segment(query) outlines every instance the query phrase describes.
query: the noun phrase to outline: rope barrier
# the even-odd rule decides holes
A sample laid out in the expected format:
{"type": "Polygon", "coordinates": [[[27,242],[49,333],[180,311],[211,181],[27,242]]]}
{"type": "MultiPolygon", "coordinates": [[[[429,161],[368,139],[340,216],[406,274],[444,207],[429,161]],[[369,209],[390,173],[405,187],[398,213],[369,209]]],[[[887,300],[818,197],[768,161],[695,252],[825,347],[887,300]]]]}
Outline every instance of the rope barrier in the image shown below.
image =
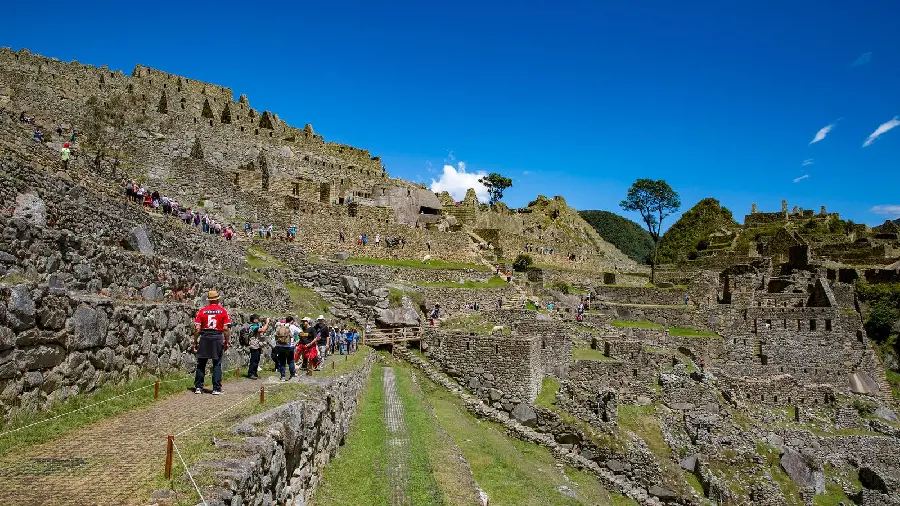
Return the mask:
{"type": "Polygon", "coordinates": [[[179,437],[189,432],[223,414],[227,412],[257,395],[258,395],[258,391],[254,391],[254,392],[245,397],[234,404],[228,407],[206,419],[203,420],[184,430],[180,432],[175,434],[175,437],[179,437]]]}
{"type": "MultiPolygon", "coordinates": [[[[48,422],[94,407],[139,391],[147,389],[155,386],[155,382],[150,384],[109,398],[98,402],[57,415],[53,417],[37,421],[27,425],[14,429],[0,433],[0,437],[2,437],[40,424],[48,422]]],[[[177,381],[184,381],[190,378],[188,377],[187,377],[163,381],[159,383],[169,383],[177,381]]]]}
{"type": "Polygon", "coordinates": [[[207,503],[200,490],[197,484],[189,470],[187,465],[173,439],[172,445],[182,464],[184,468],[186,473],[198,494],[204,506],[207,506],[207,503]]]}

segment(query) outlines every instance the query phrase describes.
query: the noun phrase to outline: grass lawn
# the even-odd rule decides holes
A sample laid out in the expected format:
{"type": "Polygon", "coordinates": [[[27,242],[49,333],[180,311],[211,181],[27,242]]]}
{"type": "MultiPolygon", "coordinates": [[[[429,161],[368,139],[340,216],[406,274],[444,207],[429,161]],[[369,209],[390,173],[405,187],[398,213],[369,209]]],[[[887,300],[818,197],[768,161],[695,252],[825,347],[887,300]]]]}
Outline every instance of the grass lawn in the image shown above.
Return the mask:
{"type": "Polygon", "coordinates": [[[450,262],[434,259],[424,263],[420,260],[408,259],[386,259],[363,257],[354,257],[347,260],[345,263],[359,265],[380,265],[396,267],[401,267],[425,269],[441,269],[454,270],[469,269],[481,271],[490,271],[491,269],[484,265],[458,262],[450,262]]]}
{"type": "Polygon", "coordinates": [[[669,328],[669,334],[674,336],[687,337],[721,337],[717,333],[709,331],[693,329],[694,328],[671,327],[673,328],[669,328]]]}
{"type": "Polygon", "coordinates": [[[555,393],[559,390],[560,384],[558,380],[549,376],[545,376],[542,381],[542,387],[535,401],[534,406],[553,410],[555,407],[555,393]]]}
{"type": "Polygon", "coordinates": [[[620,320],[612,320],[611,324],[615,327],[624,328],[635,328],[658,329],[663,329],[663,326],[649,321],[642,321],[620,320]]]}
{"type": "Polygon", "coordinates": [[[288,266],[280,260],[257,248],[250,246],[247,250],[247,262],[250,267],[254,269],[267,268],[287,268],[288,266]]]}
{"type": "Polygon", "coordinates": [[[457,398],[439,386],[425,379],[421,379],[420,383],[427,401],[431,406],[437,419],[460,448],[464,456],[468,461],[477,482],[490,498],[491,504],[536,506],[553,505],[637,505],[634,501],[617,494],[612,494],[601,487],[593,475],[569,467],[557,468],[556,461],[548,449],[508,437],[502,426],[478,418],[468,412],[457,398]],[[555,489],[563,484],[575,492],[576,497],[568,497],[555,489]]]}
{"type": "MultiPolygon", "coordinates": [[[[16,417],[6,426],[0,429],[0,433],[71,412],[71,414],[49,421],[0,437],[0,455],[4,455],[14,450],[46,442],[93,422],[144,406],[154,402],[154,383],[156,378],[147,377],[120,385],[106,385],[94,392],[75,396],[54,406],[50,409],[36,415],[16,417]],[[114,397],[140,388],[145,389],[113,399],[114,397]],[[101,402],[102,404],[86,407],[101,402]]],[[[160,399],[175,394],[185,392],[193,383],[193,377],[179,375],[160,377],[160,399]]],[[[226,373],[222,380],[226,380],[234,376],[226,373]]]]}
{"type": "Polygon", "coordinates": [[[606,361],[615,360],[606,356],[600,351],[595,349],[584,347],[573,347],[572,350],[573,360],[585,360],[606,361]]]}
{"type": "Polygon", "coordinates": [[[387,480],[384,473],[387,465],[387,458],[389,434],[383,420],[384,404],[384,394],[382,386],[382,366],[375,364],[372,369],[368,384],[361,399],[349,433],[337,455],[325,468],[323,478],[311,502],[313,506],[343,505],[390,504],[390,498],[387,480]]]}
{"type": "Polygon", "coordinates": [[[453,282],[421,282],[415,283],[419,286],[424,287],[457,288],[478,289],[502,288],[509,285],[508,284],[505,279],[497,276],[495,276],[490,278],[487,282],[482,282],[467,280],[463,283],[453,282]]]}
{"type": "Polygon", "coordinates": [[[329,306],[325,300],[312,290],[287,281],[284,286],[288,290],[294,310],[302,317],[307,315],[315,319],[320,313],[329,318],[329,306]]]}

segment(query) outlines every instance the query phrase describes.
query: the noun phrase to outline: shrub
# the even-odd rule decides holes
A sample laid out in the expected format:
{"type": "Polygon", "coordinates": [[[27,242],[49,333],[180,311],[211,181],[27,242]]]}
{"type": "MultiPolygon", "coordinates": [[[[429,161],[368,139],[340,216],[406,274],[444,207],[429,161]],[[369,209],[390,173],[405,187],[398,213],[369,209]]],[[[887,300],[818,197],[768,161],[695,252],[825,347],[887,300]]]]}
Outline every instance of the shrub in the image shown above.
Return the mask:
{"type": "Polygon", "coordinates": [[[889,336],[894,322],[897,318],[897,310],[886,303],[882,302],[877,302],[870,308],[865,325],[866,330],[870,337],[880,343],[885,341],[889,336]]]}
{"type": "Polygon", "coordinates": [[[533,259],[529,255],[525,254],[519,254],[513,262],[513,267],[515,271],[522,272],[526,271],[533,263],[533,259]]]}
{"type": "Polygon", "coordinates": [[[557,281],[550,285],[549,288],[556,291],[560,292],[564,294],[570,294],[570,286],[566,283],[562,281],[557,281]]]}

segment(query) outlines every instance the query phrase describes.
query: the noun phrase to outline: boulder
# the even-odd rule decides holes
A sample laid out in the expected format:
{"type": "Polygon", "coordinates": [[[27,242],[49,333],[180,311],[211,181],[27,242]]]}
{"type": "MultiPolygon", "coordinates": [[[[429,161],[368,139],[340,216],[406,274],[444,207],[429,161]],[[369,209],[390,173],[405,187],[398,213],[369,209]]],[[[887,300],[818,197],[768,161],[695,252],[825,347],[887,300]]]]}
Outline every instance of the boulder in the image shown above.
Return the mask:
{"type": "Polygon", "coordinates": [[[697,463],[697,454],[691,455],[686,457],[680,461],[680,466],[684,469],[693,473],[696,469],[697,463]]]}
{"type": "Polygon", "coordinates": [[[408,297],[404,296],[402,299],[401,307],[392,309],[388,308],[376,308],[376,322],[381,325],[390,327],[409,326],[416,326],[420,324],[420,315],[408,297]]]}
{"type": "Polygon", "coordinates": [[[491,401],[499,401],[502,397],[502,393],[498,390],[494,388],[491,388],[488,393],[491,401]]]}
{"type": "Polygon", "coordinates": [[[874,412],[875,416],[891,422],[896,423],[899,421],[896,413],[889,409],[883,406],[879,406],[874,412]]]}
{"type": "Polygon", "coordinates": [[[801,486],[814,489],[816,494],[824,493],[825,489],[825,478],[824,471],[821,464],[817,462],[811,456],[802,454],[790,448],[785,448],[785,451],[780,460],[781,466],[794,482],[801,486]]]}
{"type": "Polygon", "coordinates": [[[31,192],[27,192],[18,195],[16,199],[16,206],[13,213],[13,217],[22,219],[31,225],[37,227],[42,228],[46,226],[46,206],[43,200],[36,194],[31,192]]]}
{"type": "Polygon", "coordinates": [[[360,282],[359,278],[354,276],[349,276],[345,275],[341,277],[341,281],[344,291],[349,294],[356,294],[359,292],[360,282]]]}
{"type": "Polygon", "coordinates": [[[7,307],[7,315],[8,323],[14,331],[22,331],[33,327],[35,323],[35,319],[36,309],[35,304],[30,295],[27,285],[18,285],[12,288],[10,297],[7,307]]]}
{"type": "Polygon", "coordinates": [[[24,359],[25,369],[30,371],[53,368],[62,363],[65,358],[65,349],[59,346],[41,345],[24,350],[24,359]]]}
{"type": "Polygon", "coordinates": [[[677,497],[674,492],[666,488],[659,485],[653,485],[648,491],[649,495],[656,497],[665,501],[666,500],[673,499],[677,497]]]}
{"type": "Polygon", "coordinates": [[[614,473],[622,473],[625,468],[624,464],[620,461],[615,459],[609,459],[605,464],[608,469],[614,473]]]}
{"type": "Polygon", "coordinates": [[[350,258],[348,257],[351,255],[347,252],[336,252],[332,254],[332,259],[336,261],[345,261],[350,258]]]}
{"type": "Polygon", "coordinates": [[[150,240],[145,227],[141,226],[138,226],[131,229],[127,238],[127,243],[130,249],[134,251],[137,251],[144,255],[150,256],[154,255],[154,251],[153,246],[150,240]]]}
{"type": "Polygon", "coordinates": [[[526,426],[532,427],[536,426],[537,418],[535,411],[531,406],[525,403],[518,403],[512,411],[512,416],[522,424],[526,426]]]}

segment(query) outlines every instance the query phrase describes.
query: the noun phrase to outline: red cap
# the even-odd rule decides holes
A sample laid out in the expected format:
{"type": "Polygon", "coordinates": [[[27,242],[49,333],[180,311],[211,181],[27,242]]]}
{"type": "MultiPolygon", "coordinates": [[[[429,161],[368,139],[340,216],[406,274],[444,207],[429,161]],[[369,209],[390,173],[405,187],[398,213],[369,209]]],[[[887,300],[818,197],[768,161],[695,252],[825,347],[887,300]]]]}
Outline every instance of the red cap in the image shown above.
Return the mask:
{"type": "Polygon", "coordinates": [[[67,142],[65,143],[64,144],[64,148],[69,148],[69,143],[67,142]]]}

